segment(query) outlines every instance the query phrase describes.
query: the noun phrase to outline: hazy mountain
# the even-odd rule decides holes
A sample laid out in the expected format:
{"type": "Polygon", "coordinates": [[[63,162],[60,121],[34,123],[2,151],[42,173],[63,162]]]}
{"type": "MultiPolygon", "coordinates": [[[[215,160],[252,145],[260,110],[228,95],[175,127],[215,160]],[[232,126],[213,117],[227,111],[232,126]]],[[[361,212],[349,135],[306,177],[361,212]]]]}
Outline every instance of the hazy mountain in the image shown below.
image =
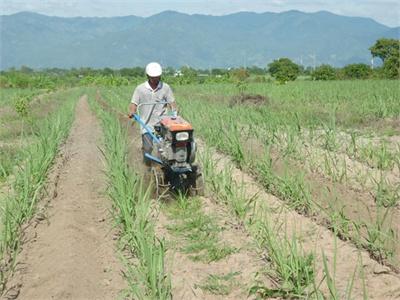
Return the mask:
{"type": "Polygon", "coordinates": [[[89,18],[85,17],[71,18],[51,17],[33,13],[20,13],[0,17],[1,69],[24,65],[36,68],[51,67],[112,67],[116,68],[143,65],[152,60],[159,61],[163,64],[175,67],[185,65],[204,68],[249,65],[265,66],[274,59],[281,57],[288,57],[307,66],[315,64],[327,63],[338,66],[355,62],[369,63],[370,59],[369,47],[379,38],[384,37],[399,38],[400,28],[390,28],[367,18],[339,16],[328,12],[306,13],[295,11],[279,13],[259,13],[243,12],[224,16],[190,15],[168,11],[146,18],[133,16],[105,18],[89,18]]]}

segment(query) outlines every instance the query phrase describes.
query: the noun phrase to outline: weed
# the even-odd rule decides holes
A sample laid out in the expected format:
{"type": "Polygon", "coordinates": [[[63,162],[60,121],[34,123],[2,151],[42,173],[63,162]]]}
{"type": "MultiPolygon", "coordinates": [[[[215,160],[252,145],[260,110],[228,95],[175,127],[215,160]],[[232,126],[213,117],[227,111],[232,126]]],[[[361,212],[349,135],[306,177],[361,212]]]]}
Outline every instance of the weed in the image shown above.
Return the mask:
{"type": "Polygon", "coordinates": [[[228,295],[231,291],[234,286],[238,284],[238,283],[235,279],[236,276],[240,274],[240,272],[231,272],[224,275],[216,275],[210,274],[204,281],[204,282],[197,285],[194,287],[198,287],[203,290],[215,295],[228,295]]]}
{"type": "Polygon", "coordinates": [[[227,245],[219,242],[218,238],[218,234],[222,229],[214,223],[213,218],[204,214],[201,210],[201,203],[198,198],[194,198],[189,201],[182,196],[180,196],[175,204],[173,204],[168,208],[169,214],[173,219],[177,220],[176,224],[168,225],[167,228],[175,236],[183,238],[185,242],[181,249],[182,253],[195,254],[190,256],[190,258],[195,261],[211,262],[220,260],[233,253],[237,252],[236,248],[227,245]]]}

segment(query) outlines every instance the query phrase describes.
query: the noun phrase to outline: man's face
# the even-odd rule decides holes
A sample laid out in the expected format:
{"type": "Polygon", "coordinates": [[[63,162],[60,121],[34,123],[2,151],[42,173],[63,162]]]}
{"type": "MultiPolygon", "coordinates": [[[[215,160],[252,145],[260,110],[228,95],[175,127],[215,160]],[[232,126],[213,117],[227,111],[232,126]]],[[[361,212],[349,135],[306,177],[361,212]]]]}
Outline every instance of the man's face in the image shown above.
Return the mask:
{"type": "Polygon", "coordinates": [[[152,77],[148,76],[148,79],[150,83],[151,84],[155,86],[159,84],[158,83],[160,82],[160,76],[156,77],[152,77]]]}

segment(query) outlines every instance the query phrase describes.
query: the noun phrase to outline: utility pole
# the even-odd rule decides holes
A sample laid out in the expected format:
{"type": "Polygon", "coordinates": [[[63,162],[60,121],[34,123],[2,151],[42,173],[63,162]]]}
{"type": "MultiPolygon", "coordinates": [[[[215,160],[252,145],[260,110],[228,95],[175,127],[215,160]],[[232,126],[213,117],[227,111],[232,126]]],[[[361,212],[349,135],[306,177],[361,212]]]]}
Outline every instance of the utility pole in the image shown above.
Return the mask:
{"type": "Polygon", "coordinates": [[[308,55],[312,60],[313,58],[313,69],[315,72],[316,66],[316,54],[315,53],[314,54],[310,54],[308,55]]]}

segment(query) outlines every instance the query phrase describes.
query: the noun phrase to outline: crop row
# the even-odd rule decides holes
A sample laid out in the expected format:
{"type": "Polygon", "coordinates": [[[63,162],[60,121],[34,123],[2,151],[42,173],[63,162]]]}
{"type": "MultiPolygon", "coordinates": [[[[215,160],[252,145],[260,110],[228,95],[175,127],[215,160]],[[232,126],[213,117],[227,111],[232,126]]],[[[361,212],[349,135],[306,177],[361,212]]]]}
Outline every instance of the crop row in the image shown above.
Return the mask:
{"type": "MultiPolygon", "coordinates": [[[[1,289],[3,289],[7,276],[14,266],[15,257],[18,252],[20,246],[21,226],[23,224],[31,218],[35,211],[37,203],[45,193],[44,189],[48,173],[51,167],[60,145],[66,137],[73,119],[73,112],[76,98],[70,94],[67,101],[60,105],[57,112],[49,115],[38,122],[32,123],[32,132],[36,138],[20,152],[20,157],[18,161],[12,160],[10,164],[13,165],[12,172],[13,176],[6,182],[8,192],[1,195],[0,204],[0,244],[1,278],[1,289]]],[[[21,139],[25,137],[25,135],[21,135],[21,139]]]]}
{"type": "Polygon", "coordinates": [[[105,135],[103,152],[106,162],[106,172],[108,180],[108,196],[112,200],[114,220],[121,232],[119,241],[122,253],[121,257],[126,269],[125,276],[129,286],[122,296],[137,299],[171,299],[171,284],[164,267],[165,246],[163,241],[157,238],[154,229],[154,219],[152,211],[153,206],[151,200],[152,186],[145,186],[142,178],[129,166],[128,153],[127,133],[118,121],[115,115],[102,109],[97,102],[91,101],[91,105],[101,119],[105,135]]]}

